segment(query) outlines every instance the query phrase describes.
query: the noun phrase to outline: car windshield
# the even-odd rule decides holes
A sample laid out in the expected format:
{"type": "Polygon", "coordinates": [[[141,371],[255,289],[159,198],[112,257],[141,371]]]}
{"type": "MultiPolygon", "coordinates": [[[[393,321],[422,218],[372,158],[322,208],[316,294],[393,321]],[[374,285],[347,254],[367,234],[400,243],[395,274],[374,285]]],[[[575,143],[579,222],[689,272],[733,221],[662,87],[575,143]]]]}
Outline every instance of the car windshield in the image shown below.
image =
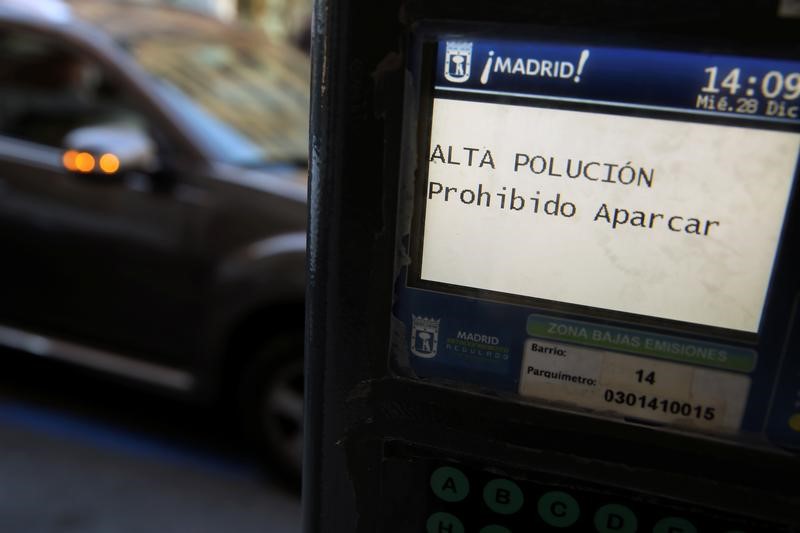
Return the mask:
{"type": "Polygon", "coordinates": [[[125,42],[126,47],[144,69],[152,75],[161,94],[201,138],[214,159],[243,166],[260,166],[285,163],[306,164],[308,138],[309,74],[307,57],[294,49],[271,44],[262,39],[230,35],[224,40],[218,35],[195,36],[176,33],[154,34],[150,33],[125,42]]]}

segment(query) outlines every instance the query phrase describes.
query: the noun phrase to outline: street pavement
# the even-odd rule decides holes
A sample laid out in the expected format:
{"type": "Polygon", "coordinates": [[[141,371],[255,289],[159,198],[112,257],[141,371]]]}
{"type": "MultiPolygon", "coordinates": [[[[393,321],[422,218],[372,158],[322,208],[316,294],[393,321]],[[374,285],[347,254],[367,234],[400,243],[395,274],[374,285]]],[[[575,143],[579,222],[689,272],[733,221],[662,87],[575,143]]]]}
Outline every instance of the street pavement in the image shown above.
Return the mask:
{"type": "Polygon", "coordinates": [[[0,533],[142,533],[212,533],[223,532],[296,533],[300,531],[300,504],[297,495],[285,489],[260,468],[220,417],[211,412],[113,385],[64,367],[34,364],[32,369],[0,366],[0,533]]]}

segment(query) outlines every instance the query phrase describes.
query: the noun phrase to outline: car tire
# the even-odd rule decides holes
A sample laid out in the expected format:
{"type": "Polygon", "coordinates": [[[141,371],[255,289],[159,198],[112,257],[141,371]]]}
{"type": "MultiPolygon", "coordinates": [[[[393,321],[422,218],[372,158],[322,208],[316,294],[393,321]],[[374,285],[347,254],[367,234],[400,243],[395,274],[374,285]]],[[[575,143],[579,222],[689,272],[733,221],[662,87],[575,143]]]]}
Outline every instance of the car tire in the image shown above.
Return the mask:
{"type": "Polygon", "coordinates": [[[258,347],[252,354],[240,380],[239,397],[241,419],[245,432],[256,446],[256,452],[269,475],[276,475],[282,481],[292,488],[300,488],[303,441],[303,399],[304,375],[303,358],[304,338],[302,329],[297,328],[272,336],[258,347]]]}

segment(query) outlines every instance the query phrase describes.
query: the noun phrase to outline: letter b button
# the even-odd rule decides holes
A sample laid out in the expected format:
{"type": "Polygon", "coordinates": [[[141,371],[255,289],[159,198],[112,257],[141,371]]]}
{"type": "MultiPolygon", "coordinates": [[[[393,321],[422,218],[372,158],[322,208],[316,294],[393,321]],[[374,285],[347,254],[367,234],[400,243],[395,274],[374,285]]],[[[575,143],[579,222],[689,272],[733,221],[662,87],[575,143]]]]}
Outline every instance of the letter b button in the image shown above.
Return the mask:
{"type": "Polygon", "coordinates": [[[522,507],[524,500],[522,492],[515,482],[504,479],[495,479],[486,484],[483,493],[484,500],[487,506],[493,511],[497,513],[506,515],[516,513],[522,507]]]}

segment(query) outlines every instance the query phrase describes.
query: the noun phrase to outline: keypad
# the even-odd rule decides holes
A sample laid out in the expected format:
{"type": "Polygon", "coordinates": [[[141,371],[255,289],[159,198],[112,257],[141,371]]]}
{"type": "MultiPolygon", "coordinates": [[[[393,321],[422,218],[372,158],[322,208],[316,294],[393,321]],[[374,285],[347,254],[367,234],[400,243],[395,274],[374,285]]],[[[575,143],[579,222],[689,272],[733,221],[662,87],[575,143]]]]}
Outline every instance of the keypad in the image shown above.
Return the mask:
{"type": "Polygon", "coordinates": [[[769,533],[791,530],[692,506],[688,507],[680,502],[644,496],[594,484],[550,476],[502,472],[497,469],[478,468],[465,462],[416,457],[405,457],[396,461],[387,460],[384,472],[384,485],[394,488],[388,494],[397,494],[401,501],[384,501],[386,521],[380,530],[386,533],[423,531],[429,533],[521,533],[554,531],[590,533],[769,533]]]}
{"type": "MultiPolygon", "coordinates": [[[[429,476],[433,499],[451,512],[434,511],[427,522],[427,533],[467,533],[471,531],[482,533],[511,533],[515,531],[593,531],[599,533],[698,533],[698,523],[708,520],[674,515],[671,509],[664,509],[660,517],[658,509],[647,503],[617,503],[611,495],[592,494],[583,489],[547,490],[535,483],[501,477],[488,477],[484,472],[471,472],[468,476],[463,467],[449,465],[436,467],[429,476]],[[482,496],[481,501],[469,497],[472,484],[482,496]],[[448,508],[445,504],[465,502],[457,508],[448,508]],[[484,524],[480,522],[494,520],[499,523],[484,524]]],[[[712,525],[702,531],[727,532],[728,528],[721,529],[712,525]]]]}

